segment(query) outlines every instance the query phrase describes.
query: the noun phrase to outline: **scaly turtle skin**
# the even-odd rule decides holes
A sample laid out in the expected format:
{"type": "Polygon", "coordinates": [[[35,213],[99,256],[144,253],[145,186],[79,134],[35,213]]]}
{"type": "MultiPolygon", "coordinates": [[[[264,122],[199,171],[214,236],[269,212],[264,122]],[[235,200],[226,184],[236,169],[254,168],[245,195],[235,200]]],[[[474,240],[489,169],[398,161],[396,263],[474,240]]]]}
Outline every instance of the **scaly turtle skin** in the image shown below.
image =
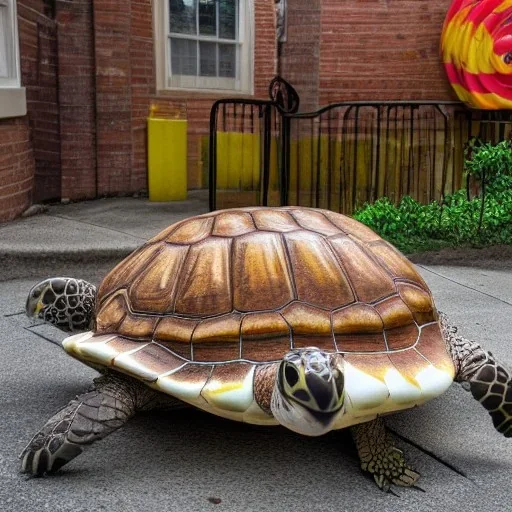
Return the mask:
{"type": "MultiPolygon", "coordinates": [[[[351,425],[363,469],[373,474],[379,487],[388,491],[391,484],[411,486],[420,476],[408,466],[387,435],[381,415],[419,405],[445,391],[454,380],[470,382],[472,393],[490,412],[497,430],[512,437],[512,388],[510,374],[477,344],[459,337],[444,318],[440,320],[427,285],[407,259],[368,228],[350,218],[328,211],[295,207],[280,208],[249,208],[221,211],[190,218],[166,229],[114,268],[103,281],[97,293],[95,330],[67,338],[63,344],[66,352],[105,373],[90,392],[80,396],[50,419],[22,453],[23,470],[37,475],[57,469],[80,453],[83,447],[117,429],[138,410],[167,405],[169,400],[184,402],[223,417],[255,424],[280,425],[311,437],[351,425]]],[[[30,312],[51,321],[52,304],[32,291],[30,312]]],[[[54,283],[49,285],[57,297],[54,283]]]]}
{"type": "Polygon", "coordinates": [[[35,317],[52,324],[64,331],[69,332],[81,331],[94,328],[94,312],[96,301],[96,287],[92,284],[80,279],[62,277],[47,279],[34,286],[29,292],[26,304],[26,312],[29,317],[35,317]]]}

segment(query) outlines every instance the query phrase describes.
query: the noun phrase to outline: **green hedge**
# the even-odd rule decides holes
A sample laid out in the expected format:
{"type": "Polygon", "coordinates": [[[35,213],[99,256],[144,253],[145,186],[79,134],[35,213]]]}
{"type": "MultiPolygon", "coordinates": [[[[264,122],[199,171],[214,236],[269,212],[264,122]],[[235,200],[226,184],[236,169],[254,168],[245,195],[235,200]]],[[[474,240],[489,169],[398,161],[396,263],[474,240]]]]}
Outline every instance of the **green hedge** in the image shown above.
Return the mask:
{"type": "Polygon", "coordinates": [[[395,205],[386,198],[379,199],[374,204],[367,204],[354,214],[355,218],[367,225],[404,252],[408,253],[444,247],[466,246],[481,246],[499,244],[512,244],[512,176],[500,174],[487,186],[481,227],[479,224],[482,202],[479,197],[468,200],[466,190],[460,190],[451,195],[446,196],[442,204],[435,202],[425,205],[419,203],[410,197],[403,197],[399,204],[395,205]]]}

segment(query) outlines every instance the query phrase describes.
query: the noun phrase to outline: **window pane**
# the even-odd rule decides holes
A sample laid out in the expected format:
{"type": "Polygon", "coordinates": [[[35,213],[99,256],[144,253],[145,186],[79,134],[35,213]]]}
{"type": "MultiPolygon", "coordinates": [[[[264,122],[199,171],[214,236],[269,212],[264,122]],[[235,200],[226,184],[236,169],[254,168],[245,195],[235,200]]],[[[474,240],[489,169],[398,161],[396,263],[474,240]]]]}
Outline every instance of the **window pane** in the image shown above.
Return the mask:
{"type": "Polygon", "coordinates": [[[192,75],[197,76],[197,42],[192,40],[171,38],[171,70],[172,74],[185,75],[192,75]]]}
{"type": "Polygon", "coordinates": [[[216,8],[217,0],[199,0],[199,31],[200,35],[217,35],[217,17],[216,8]]]}
{"type": "Polygon", "coordinates": [[[219,76],[223,77],[236,78],[236,48],[234,44],[219,44],[219,76]]]}
{"type": "Polygon", "coordinates": [[[219,37],[222,38],[236,40],[237,15],[237,0],[219,0],[219,37]]]}
{"type": "Polygon", "coordinates": [[[217,76],[216,65],[217,58],[216,53],[217,53],[216,49],[217,45],[216,43],[204,42],[200,42],[200,76],[217,76]]]}
{"type": "Polygon", "coordinates": [[[196,4],[197,0],[170,0],[170,30],[171,32],[197,35],[196,24],[196,4]]]}

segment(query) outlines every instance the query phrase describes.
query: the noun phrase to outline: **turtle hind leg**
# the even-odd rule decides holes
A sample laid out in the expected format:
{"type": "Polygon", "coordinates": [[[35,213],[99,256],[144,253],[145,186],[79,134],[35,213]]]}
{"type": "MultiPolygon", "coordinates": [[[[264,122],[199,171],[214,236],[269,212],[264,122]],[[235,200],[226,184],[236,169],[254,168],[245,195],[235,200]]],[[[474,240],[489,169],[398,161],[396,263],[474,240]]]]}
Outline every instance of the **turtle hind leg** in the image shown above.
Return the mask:
{"type": "Polygon", "coordinates": [[[462,383],[467,383],[474,398],[478,400],[489,413],[496,429],[506,437],[512,437],[512,375],[491,353],[484,350],[477,342],[471,341],[457,334],[457,329],[449,325],[446,316],[442,315],[441,322],[444,335],[450,349],[456,370],[455,381],[462,383]]]}
{"type": "Polygon", "coordinates": [[[57,470],[83,452],[84,448],[99,440],[104,438],[122,426],[134,415],[137,409],[149,409],[157,393],[136,381],[109,373],[94,380],[95,385],[92,390],[76,397],[50,419],[34,437],[20,455],[22,462],[22,472],[40,476],[57,470]]]}
{"type": "Polygon", "coordinates": [[[385,492],[389,492],[391,484],[402,486],[414,486],[420,475],[409,467],[406,463],[402,451],[394,446],[386,430],[385,424],[383,418],[378,418],[372,421],[356,425],[350,428],[355,441],[361,464],[362,469],[372,474],[379,488],[385,492]]]}

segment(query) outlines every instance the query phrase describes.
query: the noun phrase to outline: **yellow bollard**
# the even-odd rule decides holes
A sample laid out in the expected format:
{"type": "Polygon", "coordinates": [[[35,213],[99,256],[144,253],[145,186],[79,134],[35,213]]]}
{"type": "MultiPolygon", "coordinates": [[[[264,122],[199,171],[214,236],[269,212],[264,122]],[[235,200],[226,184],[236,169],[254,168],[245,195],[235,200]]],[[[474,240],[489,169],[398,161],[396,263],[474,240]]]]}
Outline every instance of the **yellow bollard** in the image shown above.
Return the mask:
{"type": "Polygon", "coordinates": [[[158,202],[186,200],[187,196],[187,121],[183,119],[159,118],[150,116],[148,120],[148,178],[149,200],[158,202]]]}

